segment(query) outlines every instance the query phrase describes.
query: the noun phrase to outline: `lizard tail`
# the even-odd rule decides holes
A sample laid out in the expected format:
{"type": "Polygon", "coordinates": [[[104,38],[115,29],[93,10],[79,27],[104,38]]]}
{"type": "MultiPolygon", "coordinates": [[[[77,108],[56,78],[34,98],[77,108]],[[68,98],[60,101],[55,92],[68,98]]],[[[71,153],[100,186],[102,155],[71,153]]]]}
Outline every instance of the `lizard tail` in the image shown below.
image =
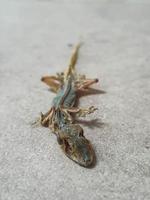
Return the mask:
{"type": "Polygon", "coordinates": [[[65,72],[64,77],[65,80],[67,80],[70,74],[71,75],[75,73],[75,67],[76,61],[77,63],[79,49],[81,45],[81,43],[78,43],[75,47],[73,52],[71,56],[69,65],[65,72]]]}

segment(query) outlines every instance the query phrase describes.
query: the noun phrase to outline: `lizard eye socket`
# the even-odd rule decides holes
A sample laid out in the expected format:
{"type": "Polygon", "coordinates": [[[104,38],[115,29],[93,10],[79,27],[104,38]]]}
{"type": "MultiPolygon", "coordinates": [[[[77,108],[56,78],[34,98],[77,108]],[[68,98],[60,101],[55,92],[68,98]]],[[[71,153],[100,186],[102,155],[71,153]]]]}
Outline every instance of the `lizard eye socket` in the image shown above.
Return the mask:
{"type": "Polygon", "coordinates": [[[65,140],[64,141],[65,146],[65,150],[68,154],[70,152],[71,153],[73,149],[73,147],[71,143],[69,141],[65,140]]]}
{"type": "Polygon", "coordinates": [[[84,135],[83,134],[83,130],[82,128],[78,134],[79,137],[83,137],[84,135]]]}

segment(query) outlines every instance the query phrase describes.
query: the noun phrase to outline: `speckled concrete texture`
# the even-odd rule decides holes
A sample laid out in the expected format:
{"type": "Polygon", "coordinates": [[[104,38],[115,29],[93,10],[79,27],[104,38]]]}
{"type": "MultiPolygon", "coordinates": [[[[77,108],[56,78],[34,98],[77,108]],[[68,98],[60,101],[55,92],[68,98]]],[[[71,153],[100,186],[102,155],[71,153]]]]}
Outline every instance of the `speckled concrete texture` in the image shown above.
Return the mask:
{"type": "Polygon", "coordinates": [[[150,194],[150,2],[145,0],[111,0],[36,0],[0,0],[0,114],[1,118],[0,123],[0,200],[64,200],[68,199],[77,200],[150,200],[150,194]],[[80,100],[80,105],[84,107],[94,105],[99,108],[97,112],[89,116],[85,120],[93,120],[92,123],[83,123],[86,137],[92,142],[97,156],[97,162],[94,168],[90,169],[82,168],[70,160],[63,154],[58,145],[55,136],[48,129],[41,127],[34,128],[30,125],[39,115],[40,111],[45,112],[49,109],[54,96],[40,80],[42,75],[53,74],[64,70],[68,63],[70,55],[72,49],[70,45],[78,42],[81,39],[84,43],[81,49],[77,69],[80,73],[87,74],[88,77],[99,78],[101,82],[94,87],[106,92],[102,94],[84,97],[80,100]]]}

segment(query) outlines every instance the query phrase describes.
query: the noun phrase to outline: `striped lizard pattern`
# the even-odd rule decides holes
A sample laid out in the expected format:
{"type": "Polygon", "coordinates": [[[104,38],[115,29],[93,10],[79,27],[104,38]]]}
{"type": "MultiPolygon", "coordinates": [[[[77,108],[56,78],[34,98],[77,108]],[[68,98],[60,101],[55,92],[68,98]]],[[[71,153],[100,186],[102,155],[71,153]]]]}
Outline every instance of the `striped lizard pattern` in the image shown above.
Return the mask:
{"type": "Polygon", "coordinates": [[[71,57],[69,65],[65,71],[61,73],[58,73],[54,76],[45,76],[40,79],[47,84],[54,93],[56,93],[56,97],[52,100],[52,105],[49,111],[45,114],[41,113],[40,122],[42,126],[50,128],[57,138],[58,143],[65,154],[71,159],[80,165],[85,167],[89,167],[94,163],[95,159],[95,154],[92,146],[90,142],[84,135],[83,128],[79,124],[75,122],[76,117],[84,117],[89,114],[93,112],[98,109],[93,106],[86,108],[80,108],[76,106],[77,101],[79,97],[79,92],[81,96],[86,91],[90,90],[91,85],[98,82],[98,79],[88,79],[85,75],[81,75],[77,73],[75,69],[75,65],[77,61],[80,44],[75,46],[75,47],[71,57]]]}

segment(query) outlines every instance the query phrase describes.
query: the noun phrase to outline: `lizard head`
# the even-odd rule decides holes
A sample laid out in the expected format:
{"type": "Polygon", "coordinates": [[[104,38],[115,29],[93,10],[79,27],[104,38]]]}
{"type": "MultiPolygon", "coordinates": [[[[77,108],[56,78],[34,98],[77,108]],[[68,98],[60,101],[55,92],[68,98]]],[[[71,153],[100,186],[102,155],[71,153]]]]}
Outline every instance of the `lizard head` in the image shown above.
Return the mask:
{"type": "Polygon", "coordinates": [[[61,142],[60,144],[62,149],[67,156],[74,161],[80,165],[85,167],[89,167],[94,164],[95,158],[95,156],[94,151],[90,142],[84,136],[82,132],[80,132],[75,135],[70,135],[62,138],[61,142]]]}

